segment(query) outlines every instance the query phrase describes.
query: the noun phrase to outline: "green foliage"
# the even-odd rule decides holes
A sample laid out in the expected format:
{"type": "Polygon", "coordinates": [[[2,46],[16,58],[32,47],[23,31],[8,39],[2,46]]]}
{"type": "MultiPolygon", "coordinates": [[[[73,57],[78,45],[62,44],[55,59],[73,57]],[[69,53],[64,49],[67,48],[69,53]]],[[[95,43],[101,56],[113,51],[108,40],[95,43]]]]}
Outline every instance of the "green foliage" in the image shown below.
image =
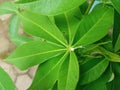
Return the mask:
{"type": "Polygon", "coordinates": [[[4,60],[14,65],[20,69],[23,70],[27,69],[35,65],[38,65],[38,67],[32,83],[28,90],[117,90],[119,87],[120,81],[119,83],[120,75],[120,32],[119,28],[120,20],[119,22],[120,16],[120,7],[119,0],[92,0],[89,4],[87,0],[50,0],[19,0],[16,2],[7,2],[3,4],[0,8],[0,14],[8,13],[12,13],[12,16],[9,27],[9,35],[12,42],[19,46],[9,57],[4,60]],[[19,30],[21,24],[22,24],[23,32],[26,34],[20,35],[18,34],[19,30]],[[113,32],[109,31],[113,26],[113,32]],[[100,3],[96,5],[96,1],[100,3]]]}
{"type": "Polygon", "coordinates": [[[0,67],[0,90],[15,90],[15,87],[12,81],[7,73],[0,67]]]}

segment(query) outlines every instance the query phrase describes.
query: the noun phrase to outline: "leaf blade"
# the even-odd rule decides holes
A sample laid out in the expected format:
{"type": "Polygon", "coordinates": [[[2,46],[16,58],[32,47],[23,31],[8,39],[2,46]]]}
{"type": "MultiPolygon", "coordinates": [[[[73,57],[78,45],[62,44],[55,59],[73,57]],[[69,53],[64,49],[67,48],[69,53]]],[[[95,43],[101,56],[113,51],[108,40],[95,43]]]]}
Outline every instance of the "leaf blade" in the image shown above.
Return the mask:
{"type": "Polygon", "coordinates": [[[37,90],[35,89],[47,90],[51,88],[52,88],[55,83],[57,79],[59,70],[63,61],[64,61],[68,54],[69,53],[64,53],[66,54],[63,54],[53,58],[50,60],[40,65],[37,71],[36,75],[32,84],[28,90],[37,90]],[[46,69],[49,68],[48,70],[46,69]]]}
{"type": "Polygon", "coordinates": [[[77,31],[75,39],[76,43],[74,42],[75,43],[74,46],[78,46],[80,45],[85,46],[89,44],[91,44],[105,36],[108,32],[111,27],[112,27],[113,21],[113,9],[109,7],[105,7],[101,5],[97,5],[91,14],[90,14],[83,19],[80,23],[80,25],[78,31],[77,31]],[[103,22],[110,22],[106,24],[104,23],[103,25],[103,22]],[[89,23],[86,23],[87,22],[89,23]],[[104,31],[101,31],[102,30],[104,31]]]}
{"type": "MultiPolygon", "coordinates": [[[[105,59],[103,59],[103,60],[99,62],[91,68],[85,72],[81,74],[81,76],[80,85],[84,85],[89,83],[99,78],[105,70],[107,67],[109,63],[109,61],[105,59]],[[94,74],[94,78],[93,76],[94,74]],[[98,71],[99,71],[99,72],[98,73],[98,71]]],[[[99,59],[98,58],[98,60],[99,60],[99,59]]],[[[81,68],[82,70],[82,67],[81,68]]]]}
{"type": "Polygon", "coordinates": [[[15,90],[15,86],[14,86],[13,82],[7,73],[0,67],[0,90],[10,90],[8,89],[13,90],[15,90]],[[7,80],[7,84],[6,82],[7,80]],[[4,77],[4,78],[3,79],[3,77],[4,77]]]}
{"type": "Polygon", "coordinates": [[[74,52],[70,52],[70,56],[69,61],[67,60],[65,60],[62,66],[59,74],[58,83],[58,90],[74,90],[76,87],[79,77],[79,67],[77,59],[74,52]]]}
{"type": "Polygon", "coordinates": [[[7,59],[4,60],[6,61],[13,64],[19,68],[23,70],[28,68],[29,67],[34,66],[34,65],[42,63],[50,58],[51,58],[60,54],[64,52],[65,51],[64,47],[60,46],[58,46],[55,44],[47,42],[39,41],[31,41],[33,42],[29,42],[25,44],[24,44],[16,49],[7,59]]]}
{"type": "Polygon", "coordinates": [[[66,46],[66,42],[62,34],[56,26],[56,25],[51,22],[47,16],[45,16],[35,13],[27,11],[18,15],[20,16],[20,17],[22,21],[23,25],[24,31],[31,35],[32,35],[43,38],[43,39],[57,43],[62,44],[66,46]],[[28,25],[29,23],[29,27],[28,25]],[[35,17],[37,18],[34,18],[35,17]]]}
{"type": "Polygon", "coordinates": [[[39,12],[40,14],[47,15],[55,15],[60,14],[75,8],[84,3],[86,0],[75,0],[73,3],[73,0],[55,0],[57,1],[53,0],[49,1],[50,0],[43,0],[45,1],[41,0],[34,0],[34,2],[28,3],[27,4],[23,1],[19,2],[19,1],[16,3],[21,4],[23,5],[20,5],[26,9],[31,10],[35,12],[39,12]]]}

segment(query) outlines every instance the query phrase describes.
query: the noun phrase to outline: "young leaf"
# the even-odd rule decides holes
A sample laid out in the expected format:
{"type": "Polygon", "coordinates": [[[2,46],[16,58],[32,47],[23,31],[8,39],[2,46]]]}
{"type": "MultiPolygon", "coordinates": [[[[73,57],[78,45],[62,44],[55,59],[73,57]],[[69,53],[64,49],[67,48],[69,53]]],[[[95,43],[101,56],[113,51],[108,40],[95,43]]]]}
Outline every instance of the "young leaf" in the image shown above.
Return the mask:
{"type": "MultiPolygon", "coordinates": [[[[109,61],[105,59],[101,60],[96,58],[92,60],[97,60],[95,61],[99,60],[99,62],[87,70],[83,72],[81,72],[80,83],[80,85],[84,85],[89,83],[99,78],[103,73],[106,69],[109,63],[109,61]]],[[[89,65],[86,63],[82,65],[85,67],[86,67],[89,65]]],[[[91,60],[88,62],[90,65],[91,60]]],[[[82,67],[81,65],[81,69],[85,69],[82,67]]],[[[92,64],[92,63],[91,62],[91,64],[92,64]]]]}
{"type": "Polygon", "coordinates": [[[55,15],[60,14],[75,8],[84,3],[86,0],[74,0],[76,1],[70,0],[34,0],[34,1],[29,3],[29,1],[30,0],[21,0],[23,1],[19,1],[15,3],[21,4],[21,7],[26,9],[31,10],[35,12],[38,12],[45,15],[55,15]],[[26,3],[27,1],[28,3],[26,3]]]}
{"type": "Polygon", "coordinates": [[[14,43],[18,46],[19,46],[27,42],[33,40],[24,36],[20,36],[18,35],[19,27],[19,23],[20,21],[18,15],[13,15],[10,22],[9,29],[9,35],[12,42],[14,43]]]}
{"type": "Polygon", "coordinates": [[[41,41],[31,41],[33,42],[29,42],[25,44],[24,44],[16,49],[6,60],[8,62],[13,64],[19,68],[23,70],[28,68],[37,64],[43,63],[44,62],[50,58],[55,57],[55,56],[60,54],[64,52],[65,51],[64,47],[60,46],[57,45],[52,43],[41,41]]]}
{"type": "Polygon", "coordinates": [[[78,30],[76,34],[75,41],[78,41],[73,45],[76,46],[80,46],[80,45],[84,46],[90,44],[91,44],[105,36],[107,34],[113,23],[113,9],[110,7],[101,5],[97,5],[91,13],[87,16],[82,19],[79,26],[78,30]]]}
{"type": "Polygon", "coordinates": [[[116,54],[105,49],[101,47],[99,47],[99,49],[102,53],[109,61],[116,62],[120,62],[120,56],[116,54]]]}
{"type": "Polygon", "coordinates": [[[120,0],[111,0],[112,3],[114,7],[119,13],[120,15],[120,0]]]}
{"type": "Polygon", "coordinates": [[[18,10],[14,3],[12,2],[7,2],[3,3],[0,7],[0,15],[5,14],[16,13],[18,10]]]}
{"type": "Polygon", "coordinates": [[[28,12],[30,11],[26,11],[20,14],[19,15],[22,21],[23,27],[25,32],[27,32],[29,34],[43,38],[43,39],[51,41],[56,43],[60,43],[66,46],[66,42],[62,34],[59,30],[54,23],[52,23],[50,19],[46,16],[41,15],[36,13],[28,12]]]}
{"type": "Polygon", "coordinates": [[[0,67],[0,90],[16,90],[12,80],[11,79],[7,73],[0,67]]]}
{"type": "Polygon", "coordinates": [[[52,88],[56,81],[58,77],[58,73],[62,63],[66,58],[68,54],[68,53],[64,54],[63,56],[63,54],[56,57],[52,58],[44,63],[40,64],[37,71],[34,79],[32,84],[28,90],[40,90],[38,89],[43,90],[50,90],[48,89],[52,88]]]}
{"type": "Polygon", "coordinates": [[[79,79],[79,68],[77,58],[74,52],[70,52],[70,56],[69,59],[64,61],[64,63],[63,63],[59,73],[58,84],[58,90],[75,90],[77,83],[79,79]]]}

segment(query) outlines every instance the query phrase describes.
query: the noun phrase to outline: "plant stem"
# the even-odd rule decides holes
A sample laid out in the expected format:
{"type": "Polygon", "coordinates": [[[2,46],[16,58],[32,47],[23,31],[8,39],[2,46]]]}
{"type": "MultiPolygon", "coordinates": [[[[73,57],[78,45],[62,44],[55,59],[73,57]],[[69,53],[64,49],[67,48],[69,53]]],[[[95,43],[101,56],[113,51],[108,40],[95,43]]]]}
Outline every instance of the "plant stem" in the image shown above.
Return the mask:
{"type": "Polygon", "coordinates": [[[87,15],[89,12],[95,0],[91,0],[91,1],[85,13],[87,15]]]}

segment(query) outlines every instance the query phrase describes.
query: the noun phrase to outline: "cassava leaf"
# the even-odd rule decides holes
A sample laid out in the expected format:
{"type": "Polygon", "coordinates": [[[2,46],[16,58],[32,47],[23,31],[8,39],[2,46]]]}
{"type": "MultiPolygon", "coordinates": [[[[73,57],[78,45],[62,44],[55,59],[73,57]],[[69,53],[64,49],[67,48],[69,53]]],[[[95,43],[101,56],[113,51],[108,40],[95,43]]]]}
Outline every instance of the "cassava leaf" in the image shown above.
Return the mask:
{"type": "Polygon", "coordinates": [[[103,74],[101,77],[94,81],[89,84],[88,84],[84,86],[83,85],[83,90],[107,90],[107,86],[106,85],[108,82],[112,74],[112,72],[110,68],[108,68],[103,74]]]}
{"type": "Polygon", "coordinates": [[[77,83],[79,79],[79,67],[78,63],[77,58],[74,52],[70,52],[70,56],[67,61],[66,59],[64,62],[65,63],[63,63],[59,73],[58,84],[58,90],[75,90],[77,83]]]}
{"type": "Polygon", "coordinates": [[[81,70],[87,67],[88,67],[90,68],[88,68],[82,72],[81,71],[80,83],[79,81],[80,85],[83,85],[88,84],[93,81],[94,81],[100,77],[106,69],[109,63],[109,61],[105,59],[101,60],[101,59],[94,58],[96,59],[89,60],[89,61],[81,66],[81,70]],[[92,63],[91,64],[93,63],[91,61],[94,60],[95,62],[95,60],[99,63],[93,65],[93,66],[90,67],[87,65],[90,65],[90,61],[92,63]]]}
{"type": "Polygon", "coordinates": [[[16,90],[15,88],[15,84],[14,86],[13,82],[7,73],[0,67],[0,90],[16,90]]]}
{"type": "Polygon", "coordinates": [[[23,70],[28,68],[37,64],[43,63],[44,62],[50,58],[51,58],[60,54],[64,52],[65,51],[64,47],[60,46],[57,45],[49,42],[41,41],[31,41],[33,42],[29,42],[25,44],[24,44],[16,49],[5,61],[6,61],[13,64],[19,68],[23,70]]]}
{"type": "Polygon", "coordinates": [[[120,15],[120,0],[111,0],[112,3],[114,7],[119,13],[120,15]]]}
{"type": "Polygon", "coordinates": [[[77,9],[73,9],[73,10],[63,14],[55,16],[55,20],[56,24],[59,28],[66,38],[69,44],[71,45],[73,41],[77,28],[79,24],[80,18],[78,16],[81,14],[79,8],[75,8],[77,9]]]}
{"type": "Polygon", "coordinates": [[[35,0],[32,2],[27,1],[29,0],[24,0],[16,2],[16,3],[20,4],[21,7],[26,9],[31,10],[35,12],[38,12],[45,15],[54,15],[63,13],[67,11],[75,8],[84,3],[86,0],[74,0],[76,1],[70,0],[35,0]]]}
{"type": "Polygon", "coordinates": [[[24,11],[26,12],[23,12],[20,14],[19,15],[22,21],[23,27],[25,32],[31,35],[40,37],[46,40],[48,40],[52,42],[59,43],[60,45],[60,43],[66,46],[66,42],[62,34],[54,23],[52,22],[51,21],[47,16],[39,15],[41,14],[33,13],[28,11],[24,11]]]}
{"type": "Polygon", "coordinates": [[[110,7],[101,5],[97,5],[94,9],[88,16],[84,17],[81,21],[77,32],[76,35],[74,42],[75,43],[74,46],[82,46],[80,45],[84,46],[90,44],[91,44],[105,36],[108,32],[111,27],[112,27],[113,21],[113,9],[110,7]]]}
{"type": "Polygon", "coordinates": [[[32,84],[28,90],[40,90],[38,89],[43,90],[50,90],[48,89],[52,88],[56,81],[58,77],[59,70],[63,61],[65,60],[68,54],[68,53],[64,54],[63,56],[63,54],[56,57],[52,58],[49,60],[39,65],[39,66],[34,79],[32,84]]]}
{"type": "Polygon", "coordinates": [[[106,55],[106,59],[107,57],[109,61],[114,62],[120,62],[120,55],[117,54],[109,51],[101,47],[99,47],[99,49],[102,53],[105,57],[106,55]]]}
{"type": "Polygon", "coordinates": [[[9,35],[12,42],[18,46],[19,46],[29,41],[32,41],[32,39],[28,38],[27,37],[18,35],[19,27],[20,21],[18,15],[13,15],[10,22],[9,29],[9,35]]]}

